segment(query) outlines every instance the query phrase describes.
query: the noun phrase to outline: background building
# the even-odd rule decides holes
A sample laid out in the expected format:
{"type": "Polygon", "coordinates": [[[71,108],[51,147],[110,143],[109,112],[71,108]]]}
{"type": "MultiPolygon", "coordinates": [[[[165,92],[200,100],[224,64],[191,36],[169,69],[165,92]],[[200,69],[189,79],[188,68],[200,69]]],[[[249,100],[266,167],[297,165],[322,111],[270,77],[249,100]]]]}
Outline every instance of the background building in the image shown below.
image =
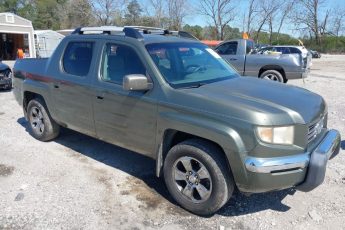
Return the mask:
{"type": "Polygon", "coordinates": [[[17,57],[17,53],[18,49],[22,49],[25,53],[25,57],[36,57],[35,48],[34,36],[34,32],[33,27],[31,21],[30,21],[12,13],[0,13],[0,57],[4,60],[15,60],[17,57]]]}
{"type": "Polygon", "coordinates": [[[37,57],[45,58],[50,57],[60,42],[65,36],[55,31],[49,30],[35,30],[34,33],[35,40],[36,54],[37,57]]]}

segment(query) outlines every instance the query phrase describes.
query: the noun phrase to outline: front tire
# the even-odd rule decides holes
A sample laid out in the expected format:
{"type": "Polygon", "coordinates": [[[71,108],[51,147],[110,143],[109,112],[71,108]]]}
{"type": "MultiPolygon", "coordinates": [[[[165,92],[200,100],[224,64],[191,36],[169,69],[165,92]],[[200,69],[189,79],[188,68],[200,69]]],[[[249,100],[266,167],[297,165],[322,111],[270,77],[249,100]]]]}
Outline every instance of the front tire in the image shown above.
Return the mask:
{"type": "Polygon", "coordinates": [[[233,178],[224,158],[223,152],[216,146],[206,141],[195,139],[191,139],[183,142],[171,148],[164,162],[164,177],[166,185],[170,193],[177,203],[187,210],[196,214],[205,216],[214,214],[218,210],[230,199],[234,190],[234,183],[233,178]]]}
{"type": "Polygon", "coordinates": [[[287,82],[283,76],[279,71],[275,70],[266,70],[268,71],[264,71],[259,77],[259,78],[267,80],[275,81],[283,83],[287,82]]]}
{"type": "Polygon", "coordinates": [[[27,115],[29,123],[29,130],[31,135],[35,138],[41,141],[47,141],[51,140],[55,138],[59,135],[60,127],[52,118],[50,115],[45,103],[41,98],[35,98],[28,103],[27,110],[27,115]]]}

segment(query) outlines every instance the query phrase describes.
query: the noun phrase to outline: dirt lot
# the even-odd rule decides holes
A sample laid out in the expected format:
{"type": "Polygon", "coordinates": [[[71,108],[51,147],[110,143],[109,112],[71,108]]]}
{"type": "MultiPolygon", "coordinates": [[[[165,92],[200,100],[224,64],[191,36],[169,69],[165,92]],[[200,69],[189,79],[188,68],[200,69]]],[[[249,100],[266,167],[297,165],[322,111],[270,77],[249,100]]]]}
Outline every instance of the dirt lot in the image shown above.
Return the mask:
{"type": "MultiPolygon", "coordinates": [[[[324,184],[310,193],[296,192],[292,190],[253,195],[249,197],[236,193],[231,201],[215,215],[209,218],[202,218],[189,213],[175,205],[167,193],[163,181],[154,177],[154,161],[135,153],[105,143],[66,129],[57,140],[47,143],[38,142],[30,136],[26,129],[27,125],[21,109],[14,100],[12,93],[1,91],[0,96],[0,229],[119,229],[196,229],[251,229],[344,229],[345,217],[345,144],[343,140],[341,154],[329,162],[326,178],[324,184]]],[[[328,103],[329,115],[329,127],[337,128],[345,138],[345,63],[345,56],[324,56],[319,60],[314,60],[311,76],[304,81],[300,80],[290,81],[289,84],[303,87],[322,95],[328,103]]]]}

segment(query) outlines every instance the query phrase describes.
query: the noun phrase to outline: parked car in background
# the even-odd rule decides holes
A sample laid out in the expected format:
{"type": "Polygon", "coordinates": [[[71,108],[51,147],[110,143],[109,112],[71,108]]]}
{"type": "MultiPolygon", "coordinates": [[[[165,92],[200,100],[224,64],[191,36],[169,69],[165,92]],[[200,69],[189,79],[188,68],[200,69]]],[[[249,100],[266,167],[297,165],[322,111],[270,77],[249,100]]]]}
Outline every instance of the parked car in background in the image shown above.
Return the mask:
{"type": "Polygon", "coordinates": [[[321,58],[321,55],[318,51],[310,50],[309,51],[312,56],[312,58],[321,58]]]}
{"type": "Polygon", "coordinates": [[[34,33],[36,52],[36,56],[41,58],[45,58],[50,57],[58,45],[65,36],[55,31],[49,30],[35,30],[34,33]]]}
{"type": "Polygon", "coordinates": [[[302,54],[303,57],[306,57],[308,54],[308,50],[303,46],[267,46],[258,50],[257,52],[262,54],[266,52],[279,52],[283,54],[302,54]]]}
{"type": "Polygon", "coordinates": [[[253,41],[248,39],[238,39],[236,40],[231,40],[223,42],[215,48],[215,51],[236,68],[240,75],[245,76],[249,76],[286,83],[290,79],[299,79],[307,77],[310,70],[311,60],[308,56],[301,52],[285,54],[279,53],[274,53],[271,55],[266,55],[255,52],[253,52],[255,45],[253,41]]]}
{"type": "Polygon", "coordinates": [[[270,45],[266,44],[263,44],[261,43],[259,44],[255,44],[254,51],[252,52],[257,51],[270,45]]]}
{"type": "Polygon", "coordinates": [[[5,89],[12,89],[12,72],[10,67],[2,62],[1,58],[0,60],[0,88],[5,89]]]}
{"type": "Polygon", "coordinates": [[[312,57],[311,53],[303,46],[282,46],[278,45],[276,46],[268,46],[263,48],[259,50],[258,51],[259,54],[270,54],[274,53],[287,54],[299,54],[303,57],[301,58],[307,58],[310,66],[312,65],[312,60],[311,62],[312,57]]]}

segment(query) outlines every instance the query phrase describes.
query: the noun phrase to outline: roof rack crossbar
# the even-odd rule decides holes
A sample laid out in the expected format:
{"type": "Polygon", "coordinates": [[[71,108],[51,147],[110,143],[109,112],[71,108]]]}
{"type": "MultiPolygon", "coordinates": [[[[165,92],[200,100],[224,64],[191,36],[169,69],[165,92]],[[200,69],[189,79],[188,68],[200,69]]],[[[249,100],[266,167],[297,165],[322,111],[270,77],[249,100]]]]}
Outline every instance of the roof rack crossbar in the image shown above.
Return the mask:
{"type": "Polygon", "coordinates": [[[189,33],[184,31],[170,31],[166,29],[154,27],[138,26],[127,26],[123,27],[109,26],[103,26],[99,27],[80,27],[75,29],[71,34],[92,34],[94,33],[112,35],[125,35],[125,36],[141,40],[144,39],[143,34],[165,35],[169,35],[181,37],[198,40],[198,39],[189,33]]]}
{"type": "Polygon", "coordinates": [[[155,27],[139,26],[125,26],[125,28],[131,28],[136,29],[140,31],[144,34],[153,34],[162,35],[166,35],[170,34],[169,30],[163,28],[155,27]]]}
{"type": "Polygon", "coordinates": [[[133,28],[127,27],[126,26],[123,30],[124,34],[125,32],[125,36],[126,36],[138,39],[143,39],[142,33],[141,35],[138,30],[133,28]]]}

